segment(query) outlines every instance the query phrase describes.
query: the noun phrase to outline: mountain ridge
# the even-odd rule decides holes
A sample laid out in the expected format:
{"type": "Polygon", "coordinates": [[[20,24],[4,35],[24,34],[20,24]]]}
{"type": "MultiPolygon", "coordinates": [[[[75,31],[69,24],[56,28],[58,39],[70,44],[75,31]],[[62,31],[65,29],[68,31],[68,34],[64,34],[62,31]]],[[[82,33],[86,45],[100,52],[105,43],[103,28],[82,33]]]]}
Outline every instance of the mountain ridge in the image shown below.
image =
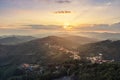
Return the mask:
{"type": "Polygon", "coordinates": [[[31,40],[35,39],[35,37],[29,36],[6,36],[8,37],[4,37],[0,38],[0,44],[7,45],[13,45],[26,42],[31,40]]]}

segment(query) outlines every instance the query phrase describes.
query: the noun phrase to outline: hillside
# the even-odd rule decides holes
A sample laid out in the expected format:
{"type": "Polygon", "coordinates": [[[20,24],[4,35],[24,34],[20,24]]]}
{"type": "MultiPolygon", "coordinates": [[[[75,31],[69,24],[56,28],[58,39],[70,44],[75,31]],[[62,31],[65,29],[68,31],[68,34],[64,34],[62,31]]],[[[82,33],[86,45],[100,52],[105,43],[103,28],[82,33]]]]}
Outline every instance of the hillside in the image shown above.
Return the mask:
{"type": "Polygon", "coordinates": [[[1,64],[0,65],[7,65],[12,63],[13,64],[30,63],[37,63],[41,64],[48,63],[52,63],[63,62],[69,59],[73,59],[75,57],[73,57],[76,53],[78,56],[78,50],[79,52],[79,56],[84,57],[93,56],[97,55],[101,53],[103,54],[103,58],[108,59],[113,59],[117,61],[120,61],[120,57],[119,59],[120,53],[119,55],[120,49],[120,41],[113,41],[107,40],[94,43],[84,44],[85,45],[79,45],[78,43],[78,42],[70,40],[67,38],[60,37],[54,36],[47,36],[49,37],[41,38],[37,39],[23,43],[15,45],[0,45],[0,60],[1,64]],[[77,50],[78,45],[80,46],[77,50]]]}
{"type": "Polygon", "coordinates": [[[103,58],[106,59],[113,59],[117,61],[120,61],[120,40],[116,41],[106,40],[105,41],[101,41],[96,43],[92,43],[80,46],[78,49],[79,49],[80,56],[94,56],[99,54],[103,54],[103,58]]]}
{"type": "Polygon", "coordinates": [[[73,55],[72,50],[73,52],[73,46],[75,46],[75,43],[72,42],[63,38],[54,36],[50,36],[48,37],[42,38],[34,40],[24,43],[16,45],[1,45],[0,49],[1,57],[1,62],[5,64],[6,62],[6,65],[11,63],[13,64],[30,63],[47,63],[62,62],[68,59],[73,55]]]}

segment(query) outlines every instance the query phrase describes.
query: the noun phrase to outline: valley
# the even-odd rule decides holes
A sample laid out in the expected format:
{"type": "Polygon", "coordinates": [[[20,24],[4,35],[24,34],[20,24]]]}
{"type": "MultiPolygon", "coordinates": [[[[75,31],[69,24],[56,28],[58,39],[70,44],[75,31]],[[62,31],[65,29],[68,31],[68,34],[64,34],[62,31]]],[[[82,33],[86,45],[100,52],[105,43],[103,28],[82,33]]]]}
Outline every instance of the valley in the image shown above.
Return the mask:
{"type": "MultiPolygon", "coordinates": [[[[76,71],[68,71],[76,69],[73,67],[77,67],[82,68],[82,66],[86,65],[86,66],[90,65],[92,66],[95,64],[101,65],[103,64],[107,65],[112,64],[114,64],[114,62],[118,62],[120,61],[118,56],[120,56],[119,51],[120,46],[119,45],[120,41],[113,41],[109,40],[101,41],[95,41],[94,43],[94,39],[91,43],[85,43],[80,44],[79,41],[81,38],[78,40],[79,37],[72,37],[71,39],[63,37],[51,36],[47,36],[49,37],[39,38],[25,42],[16,44],[14,45],[5,45],[1,44],[0,47],[0,73],[2,72],[4,73],[4,77],[2,73],[1,75],[1,79],[8,80],[6,79],[14,80],[16,77],[16,79],[25,80],[21,78],[29,78],[31,79],[30,80],[35,77],[35,75],[39,75],[39,76],[41,80],[45,80],[47,79],[47,77],[51,80],[51,79],[55,79],[56,80],[65,76],[71,79],[77,75],[74,74],[79,74],[74,72],[76,71]],[[34,75],[33,76],[30,77],[30,75],[34,75]],[[42,78],[43,74],[44,75],[43,79],[42,78]],[[1,71],[4,70],[5,67],[5,71],[1,71]],[[6,72],[6,69],[7,70],[9,71],[6,72]],[[45,72],[49,72],[48,74],[45,72]],[[9,74],[10,72],[11,74],[10,76],[9,74]],[[7,79],[8,74],[9,76],[7,79]],[[113,55],[114,52],[114,57],[113,55]],[[16,71],[17,69],[17,73],[16,71]],[[51,73],[51,77],[50,75],[51,73]],[[55,76],[56,74],[56,78],[55,76]]],[[[80,41],[81,42],[83,39],[80,41]]]]}

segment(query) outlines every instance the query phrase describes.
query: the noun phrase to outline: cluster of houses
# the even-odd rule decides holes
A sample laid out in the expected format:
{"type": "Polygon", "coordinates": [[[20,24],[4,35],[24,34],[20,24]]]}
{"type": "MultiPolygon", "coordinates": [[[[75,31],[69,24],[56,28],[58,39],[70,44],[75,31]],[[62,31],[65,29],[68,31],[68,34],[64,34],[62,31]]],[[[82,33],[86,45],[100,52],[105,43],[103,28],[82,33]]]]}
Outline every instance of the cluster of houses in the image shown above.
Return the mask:
{"type": "Polygon", "coordinates": [[[63,70],[67,72],[67,74],[69,74],[69,70],[66,69],[65,66],[69,66],[69,67],[74,65],[70,64],[66,64],[62,65],[54,64],[49,64],[46,66],[42,66],[35,64],[31,64],[23,63],[25,64],[21,64],[19,67],[19,69],[20,69],[24,71],[29,73],[32,72],[40,74],[44,74],[44,72],[51,71],[52,71],[52,74],[58,74],[63,70]]]}
{"type": "Polygon", "coordinates": [[[19,68],[20,69],[22,69],[29,72],[36,71],[38,71],[38,69],[40,73],[42,73],[44,69],[43,67],[37,64],[30,64],[24,63],[20,65],[19,68]]]}
{"type": "Polygon", "coordinates": [[[103,54],[100,53],[99,55],[92,57],[88,57],[86,58],[92,62],[90,63],[99,63],[97,64],[107,63],[114,62],[114,60],[104,60],[103,58],[103,54]]]}
{"type": "MultiPolygon", "coordinates": [[[[23,63],[25,64],[21,64],[19,67],[20,69],[24,69],[29,71],[33,71],[37,70],[38,72],[38,69],[40,73],[42,73],[46,70],[51,67],[55,67],[53,68],[57,71],[53,72],[56,73],[60,70],[58,69],[63,69],[64,68],[62,64],[62,66],[60,65],[52,64],[47,66],[49,67],[47,68],[43,66],[41,66],[37,64],[31,64],[23,63]]],[[[104,55],[100,53],[99,55],[92,57],[87,57],[87,61],[88,60],[92,61],[90,62],[94,64],[95,63],[102,64],[103,63],[107,63],[114,62],[114,60],[104,60],[102,56],[104,55]]],[[[77,55],[75,54],[72,56],[70,57],[74,57],[74,61],[75,60],[77,59],[77,60],[81,58],[77,55]]],[[[70,66],[71,66],[71,65],[70,64],[70,66]]]]}
{"type": "MultiPolygon", "coordinates": [[[[46,66],[42,66],[37,64],[29,64],[26,63],[22,64],[18,67],[21,69],[25,71],[25,72],[32,73],[30,72],[34,73],[33,72],[38,74],[42,74],[41,75],[48,71],[49,72],[50,70],[51,74],[56,75],[63,73],[61,72],[66,72],[66,73],[69,77],[71,75],[70,72],[74,67],[75,66],[74,63],[70,63],[62,64],[63,65],[59,64],[54,64],[50,63],[52,64],[47,64],[46,66]]],[[[88,57],[86,58],[92,62],[90,63],[94,63],[92,64],[97,63],[99,64],[106,63],[114,62],[114,60],[104,60],[102,56],[104,55],[100,53],[99,55],[92,57],[88,57]]],[[[76,59],[80,58],[76,55],[74,55],[75,59],[76,59]],[[76,58],[77,57],[79,58],[76,58]]],[[[79,65],[82,65],[80,62],[79,65]]]]}

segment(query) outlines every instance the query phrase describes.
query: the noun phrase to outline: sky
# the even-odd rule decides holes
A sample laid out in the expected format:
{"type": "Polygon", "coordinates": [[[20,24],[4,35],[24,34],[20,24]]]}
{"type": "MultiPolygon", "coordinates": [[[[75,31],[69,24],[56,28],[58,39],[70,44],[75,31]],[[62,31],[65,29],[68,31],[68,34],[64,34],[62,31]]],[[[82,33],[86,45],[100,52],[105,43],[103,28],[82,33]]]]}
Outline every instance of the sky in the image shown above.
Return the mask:
{"type": "Polygon", "coordinates": [[[104,32],[111,33],[119,33],[120,25],[120,4],[120,0],[0,0],[0,35],[34,35],[41,34],[49,35],[47,34],[66,33],[77,34],[81,32],[95,32],[104,33],[104,32]]]}

